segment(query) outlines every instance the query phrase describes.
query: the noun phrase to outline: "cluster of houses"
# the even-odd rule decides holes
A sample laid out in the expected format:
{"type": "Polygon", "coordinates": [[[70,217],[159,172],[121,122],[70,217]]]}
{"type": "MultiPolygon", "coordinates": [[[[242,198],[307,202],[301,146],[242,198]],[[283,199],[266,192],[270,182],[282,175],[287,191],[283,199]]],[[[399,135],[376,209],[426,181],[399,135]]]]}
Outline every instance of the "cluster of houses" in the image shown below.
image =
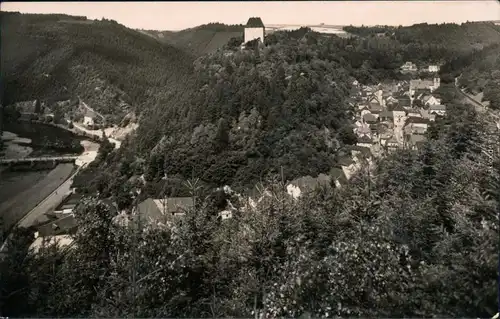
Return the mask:
{"type": "MultiPolygon", "coordinates": [[[[66,196],[62,203],[37,219],[31,227],[34,231],[35,237],[35,241],[31,244],[31,248],[36,252],[45,244],[55,243],[62,248],[67,248],[72,246],[73,242],[72,236],[76,233],[78,224],[75,218],[74,210],[81,197],[73,188],[66,196]]],[[[171,223],[176,219],[182,218],[188,211],[194,208],[195,200],[193,197],[171,197],[169,198],[157,199],[149,198],[139,203],[132,214],[124,212],[119,213],[115,204],[111,201],[107,200],[103,201],[103,204],[107,205],[110,210],[117,213],[113,220],[115,224],[125,227],[129,227],[131,220],[141,221],[143,225],[156,225],[171,226],[171,223]]],[[[221,214],[223,219],[228,218],[225,214],[221,214]]]]}
{"type": "Polygon", "coordinates": [[[77,225],[73,211],[81,196],[75,193],[74,188],[65,195],[64,200],[56,207],[34,221],[31,227],[35,230],[35,240],[31,245],[31,247],[35,252],[39,250],[43,243],[54,243],[56,240],[60,246],[69,246],[72,242],[71,235],[75,233],[77,228],[77,225]]]}
{"type": "Polygon", "coordinates": [[[47,121],[55,119],[52,110],[46,106],[45,102],[41,102],[37,100],[32,100],[30,101],[23,101],[14,103],[13,107],[19,112],[20,116],[20,120],[30,121],[35,119],[37,120],[39,119],[47,121]]]}
{"type": "Polygon", "coordinates": [[[303,193],[323,185],[334,185],[339,188],[345,183],[356,173],[363,169],[369,172],[374,169],[373,160],[402,148],[416,150],[426,141],[426,132],[429,126],[438,117],[446,116],[446,106],[441,104],[440,98],[434,94],[440,86],[440,79],[436,77],[429,80],[416,79],[408,81],[388,81],[374,85],[363,85],[354,79],[349,103],[355,110],[353,130],[357,138],[356,145],[349,146],[346,153],[337,160],[337,166],[332,168],[329,174],[321,174],[317,177],[305,176],[292,181],[287,187],[288,193],[296,199],[303,193]]]}
{"type": "Polygon", "coordinates": [[[441,104],[441,100],[432,93],[440,86],[440,78],[435,78],[431,80],[415,80],[395,82],[391,81],[371,86],[364,86],[355,81],[350,103],[355,109],[355,126],[354,131],[358,139],[358,146],[368,147],[373,151],[391,152],[398,148],[417,149],[425,140],[425,134],[430,123],[434,121],[437,116],[444,116],[446,112],[446,106],[441,104]]]}
{"type": "MultiPolygon", "coordinates": [[[[375,165],[371,165],[374,158],[390,153],[399,148],[416,150],[425,142],[427,128],[437,117],[446,116],[446,107],[434,93],[440,86],[440,79],[436,77],[429,80],[418,79],[407,81],[388,81],[374,85],[363,85],[354,79],[349,103],[355,109],[353,131],[357,138],[357,144],[346,147],[346,152],[337,160],[338,164],[327,174],[321,174],[317,177],[305,176],[295,179],[286,185],[286,191],[295,200],[307,192],[322,186],[330,186],[341,187],[357,172],[363,169],[371,171],[375,165]]],[[[119,225],[128,226],[130,221],[138,218],[148,224],[170,226],[173,220],[181,218],[195,206],[195,197],[172,197],[160,199],[149,198],[139,203],[132,215],[125,212],[117,214],[114,220],[119,225]]],[[[36,249],[44,241],[58,240],[63,245],[71,245],[71,234],[77,230],[73,210],[79,196],[70,191],[63,203],[37,221],[34,226],[36,230],[36,239],[33,245],[36,249]]],[[[220,220],[231,219],[236,212],[254,209],[262,201],[273,196],[266,190],[244,197],[235,193],[226,185],[223,189],[226,194],[238,197],[240,206],[237,210],[229,200],[225,209],[219,212],[220,220]]],[[[117,208],[110,202],[111,209],[117,208]]],[[[409,65],[410,70],[415,65],[409,65]]]]}
{"type": "MultiPolygon", "coordinates": [[[[40,120],[47,121],[54,121],[54,112],[45,102],[37,100],[32,100],[13,103],[13,107],[20,112],[20,119],[26,121],[40,120]]],[[[81,101],[79,101],[77,114],[77,118],[81,118],[82,124],[88,129],[94,129],[97,123],[102,122],[102,117],[94,111],[89,108],[81,101]]],[[[61,109],[71,109],[70,100],[63,101],[59,101],[55,103],[61,109]]]]}
{"type": "Polygon", "coordinates": [[[436,73],[440,71],[440,66],[438,65],[424,65],[420,66],[420,68],[414,63],[410,61],[406,61],[400,68],[400,72],[404,74],[408,74],[420,72],[436,73]]]}

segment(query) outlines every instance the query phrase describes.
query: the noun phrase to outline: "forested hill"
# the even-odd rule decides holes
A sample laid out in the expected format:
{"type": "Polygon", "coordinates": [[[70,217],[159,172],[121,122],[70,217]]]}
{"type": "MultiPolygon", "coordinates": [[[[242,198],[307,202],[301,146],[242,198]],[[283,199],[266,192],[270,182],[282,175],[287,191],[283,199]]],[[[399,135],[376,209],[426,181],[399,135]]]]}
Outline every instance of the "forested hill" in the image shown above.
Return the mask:
{"type": "Polygon", "coordinates": [[[38,99],[49,102],[79,96],[90,105],[102,113],[118,117],[129,111],[140,112],[169,98],[170,94],[179,86],[190,73],[193,58],[181,50],[159,42],[145,35],[108,20],[97,21],[79,17],[60,15],[38,15],[1,12],[1,75],[4,82],[4,94],[2,98],[3,105],[18,101],[38,99]]]}
{"type": "MultiPolygon", "coordinates": [[[[133,140],[117,155],[119,167],[135,167],[140,158],[147,160],[142,168],[148,181],[158,180],[165,174],[187,178],[195,176],[212,186],[227,184],[250,188],[271,172],[278,172],[282,166],[286,178],[329,172],[336,161],[336,150],[344,142],[352,142],[351,109],[345,99],[350,94],[350,67],[346,61],[337,60],[328,56],[332,52],[340,50],[343,42],[331,39],[323,39],[317,34],[303,30],[298,33],[281,33],[269,39],[269,45],[262,49],[249,47],[241,51],[238,46],[201,57],[195,61],[195,89],[174,101],[172,105],[160,108],[144,116],[133,140]]],[[[99,175],[107,182],[111,181],[110,190],[127,181],[133,171],[122,170],[120,178],[116,178],[116,172],[99,175]]]]}
{"type": "Polygon", "coordinates": [[[333,192],[325,190],[295,201],[278,185],[269,185],[270,196],[258,203],[257,208],[233,213],[233,219],[220,221],[212,210],[203,205],[188,212],[183,220],[172,227],[139,224],[145,231],[136,231],[137,227],[117,227],[118,213],[111,205],[93,198],[81,202],[74,210],[78,226],[71,249],[59,251],[51,246],[25,257],[31,238],[20,233],[14,235],[7,256],[0,263],[3,293],[0,302],[2,314],[11,317],[124,317],[147,318],[163,317],[196,318],[232,317],[301,318],[359,317],[400,318],[490,318],[497,310],[498,224],[500,155],[492,151],[483,120],[470,106],[459,103],[461,98],[452,84],[439,89],[444,102],[450,107],[446,118],[438,120],[431,125],[427,141],[419,151],[400,150],[381,161],[373,175],[363,170],[344,187],[333,192]]]}
{"type": "Polygon", "coordinates": [[[478,52],[473,52],[469,54],[455,58],[445,65],[442,70],[442,76],[446,78],[450,81],[456,77],[460,76],[460,85],[467,88],[470,93],[475,94],[482,92],[484,101],[489,101],[491,109],[500,110],[500,44],[493,44],[478,52]]]}
{"type": "MultiPolygon", "coordinates": [[[[286,180],[306,175],[316,176],[329,171],[341,156],[342,144],[352,143],[351,114],[345,98],[349,95],[351,79],[355,78],[364,83],[377,83],[384,80],[405,78],[399,72],[399,67],[406,61],[429,63],[446,60],[457,54],[454,49],[443,46],[430,46],[425,50],[416,50],[413,43],[405,44],[389,37],[360,37],[345,39],[313,32],[309,29],[303,28],[289,32],[276,32],[266,37],[266,47],[258,49],[251,46],[241,51],[236,41],[211,54],[202,56],[196,60],[193,90],[183,90],[180,96],[144,115],[136,136],[130,142],[131,147],[121,149],[112,166],[104,174],[100,173],[98,183],[101,194],[111,194],[125,183],[133,174],[144,173],[149,181],[159,180],[164,174],[186,178],[197,177],[212,186],[227,184],[249,188],[269,173],[278,173],[283,166],[286,180]]],[[[417,36],[421,33],[415,32],[415,43],[421,43],[417,36]]],[[[469,26],[456,26],[460,30],[469,26]]],[[[445,26],[433,26],[438,29],[445,26]]],[[[500,33],[496,40],[500,42],[500,33]]]]}
{"type": "Polygon", "coordinates": [[[199,56],[213,52],[227,44],[232,38],[240,38],[243,40],[244,25],[227,25],[219,23],[209,23],[211,24],[201,25],[196,27],[183,30],[177,32],[167,31],[140,30],[145,33],[155,38],[164,43],[175,46],[187,52],[196,56],[199,56]]]}
{"type": "Polygon", "coordinates": [[[419,51],[422,56],[434,54],[432,52],[439,52],[442,58],[452,58],[463,53],[479,49],[492,44],[500,42],[500,27],[490,22],[470,22],[459,24],[450,23],[438,24],[429,24],[425,23],[402,27],[381,26],[377,27],[361,27],[347,26],[343,29],[350,33],[366,38],[381,36],[398,43],[398,45],[406,51],[419,51]]]}

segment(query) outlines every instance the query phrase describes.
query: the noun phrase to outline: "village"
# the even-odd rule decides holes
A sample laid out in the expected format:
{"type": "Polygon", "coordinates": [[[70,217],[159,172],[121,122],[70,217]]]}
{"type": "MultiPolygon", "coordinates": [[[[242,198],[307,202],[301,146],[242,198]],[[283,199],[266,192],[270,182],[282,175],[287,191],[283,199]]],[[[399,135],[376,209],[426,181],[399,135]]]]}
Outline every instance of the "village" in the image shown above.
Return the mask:
{"type": "MultiPolygon", "coordinates": [[[[409,75],[413,80],[399,81],[387,81],[373,85],[363,85],[353,78],[351,93],[347,101],[354,111],[353,128],[357,141],[355,145],[346,145],[346,150],[337,161],[337,165],[328,172],[315,177],[303,176],[286,184],[286,192],[296,200],[305,194],[323,186],[342,187],[357,173],[363,170],[370,174],[375,168],[374,160],[400,149],[417,150],[426,140],[426,132],[430,123],[441,117],[446,115],[446,107],[434,93],[440,86],[440,79],[438,75],[440,65],[425,65],[419,66],[409,61],[400,66],[400,73],[409,75]]],[[[120,142],[114,138],[120,139],[116,133],[117,127],[108,127],[105,117],[79,99],[58,102],[54,107],[48,107],[38,101],[18,102],[15,107],[21,112],[21,121],[39,121],[58,125],[62,124],[69,129],[100,137],[107,136],[119,147],[120,142]],[[60,112],[69,109],[76,110],[71,112],[60,112]]],[[[71,235],[76,231],[77,224],[73,212],[81,196],[73,185],[59,204],[31,223],[36,239],[31,247],[38,249],[45,240],[58,241],[62,246],[72,243],[71,235]]],[[[120,213],[114,203],[106,200],[106,205],[119,214],[114,220],[121,225],[128,225],[130,219],[140,218],[143,222],[158,225],[172,225],[172,221],[195,207],[195,197],[167,197],[163,198],[148,198],[136,204],[135,212],[131,215],[124,211],[120,213]]],[[[231,219],[236,213],[254,209],[267,197],[272,196],[270,192],[264,188],[256,187],[245,196],[235,193],[228,185],[220,188],[228,197],[237,198],[237,204],[227,200],[226,208],[219,212],[219,219],[224,220],[231,219]]],[[[257,39],[263,43],[266,32],[265,27],[260,18],[250,18],[245,26],[244,43],[257,39]]],[[[144,176],[132,176],[141,184],[145,183],[144,176]]],[[[138,126],[133,121],[128,126],[133,125],[132,131],[138,126]]]]}
{"type": "MultiPolygon", "coordinates": [[[[350,153],[341,158],[337,167],[333,167],[328,174],[321,174],[317,177],[305,176],[295,179],[286,185],[287,192],[293,199],[298,199],[304,194],[324,185],[334,185],[339,188],[346,183],[359,171],[365,169],[371,171],[375,168],[374,159],[382,157],[399,149],[417,150],[426,140],[425,134],[431,122],[446,115],[446,107],[433,93],[440,85],[440,80],[437,75],[430,79],[416,79],[408,81],[389,81],[375,85],[362,85],[356,79],[352,83],[352,91],[348,102],[355,111],[353,130],[357,138],[357,143],[348,147],[350,153]]],[[[163,198],[149,198],[137,203],[133,217],[125,211],[120,212],[112,202],[105,202],[108,207],[118,213],[114,220],[118,224],[124,226],[129,225],[130,220],[140,218],[144,224],[158,225],[171,227],[173,220],[180,218],[188,211],[195,207],[195,197],[167,197],[163,198]]],[[[56,241],[63,246],[69,245],[72,241],[71,236],[76,230],[77,225],[73,212],[80,197],[73,188],[60,205],[34,222],[32,227],[36,229],[35,240],[31,247],[38,249],[44,241],[56,241]]],[[[228,185],[220,189],[229,196],[236,196],[239,204],[234,204],[227,200],[227,207],[218,214],[221,220],[231,219],[236,213],[254,209],[267,197],[272,196],[268,190],[255,188],[250,196],[237,195],[228,185]]],[[[408,62],[401,67],[401,73],[418,72],[414,63],[408,62]]],[[[92,117],[86,113],[82,124],[90,128],[94,123],[92,117]]],[[[440,67],[436,65],[426,66],[426,72],[436,74],[440,67]]],[[[137,180],[144,182],[143,176],[137,176],[137,180]]]]}

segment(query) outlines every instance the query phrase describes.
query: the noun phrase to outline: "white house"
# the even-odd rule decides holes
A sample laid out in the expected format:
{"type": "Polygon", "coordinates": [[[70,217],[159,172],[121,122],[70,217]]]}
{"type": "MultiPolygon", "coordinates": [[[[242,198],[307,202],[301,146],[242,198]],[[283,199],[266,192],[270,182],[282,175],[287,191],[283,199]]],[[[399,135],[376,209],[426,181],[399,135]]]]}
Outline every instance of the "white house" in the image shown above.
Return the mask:
{"type": "Polygon", "coordinates": [[[248,21],[245,27],[244,34],[244,43],[246,43],[255,39],[260,39],[260,40],[263,44],[264,42],[265,27],[260,17],[253,17],[248,20],[248,21]]]}
{"type": "Polygon", "coordinates": [[[220,218],[223,220],[229,219],[232,218],[232,210],[226,209],[228,210],[224,210],[219,213],[220,218]]]}
{"type": "Polygon", "coordinates": [[[436,73],[439,72],[440,68],[438,65],[429,65],[428,70],[428,72],[432,73],[436,73]]]}
{"type": "Polygon", "coordinates": [[[418,70],[417,65],[411,62],[406,62],[405,64],[400,67],[402,68],[400,68],[402,72],[416,72],[418,70]]]}
{"type": "Polygon", "coordinates": [[[432,80],[420,80],[422,79],[415,80],[411,80],[410,82],[409,95],[412,100],[415,98],[415,92],[418,90],[429,90],[431,93],[440,87],[440,77],[436,77],[432,80]]]}
{"type": "Polygon", "coordinates": [[[424,102],[424,105],[429,106],[435,105],[439,105],[441,101],[441,100],[431,95],[432,96],[427,96],[423,98],[422,102],[424,102]]]}
{"type": "Polygon", "coordinates": [[[444,105],[431,105],[429,108],[429,113],[444,116],[446,113],[446,106],[444,105]]]}
{"type": "Polygon", "coordinates": [[[422,132],[422,134],[428,129],[428,125],[429,121],[421,118],[412,118],[407,120],[404,130],[405,130],[405,132],[413,134],[413,132],[422,132]]]}
{"type": "Polygon", "coordinates": [[[299,198],[301,195],[301,191],[299,187],[291,184],[290,184],[288,185],[287,186],[287,193],[295,199],[299,198]]]}
{"type": "Polygon", "coordinates": [[[431,93],[432,92],[439,88],[440,86],[440,79],[439,77],[435,77],[433,80],[433,86],[429,89],[431,89],[431,93]]]}
{"type": "Polygon", "coordinates": [[[90,127],[94,125],[94,121],[93,117],[89,116],[85,115],[87,116],[84,116],[83,123],[85,126],[90,127]]]}

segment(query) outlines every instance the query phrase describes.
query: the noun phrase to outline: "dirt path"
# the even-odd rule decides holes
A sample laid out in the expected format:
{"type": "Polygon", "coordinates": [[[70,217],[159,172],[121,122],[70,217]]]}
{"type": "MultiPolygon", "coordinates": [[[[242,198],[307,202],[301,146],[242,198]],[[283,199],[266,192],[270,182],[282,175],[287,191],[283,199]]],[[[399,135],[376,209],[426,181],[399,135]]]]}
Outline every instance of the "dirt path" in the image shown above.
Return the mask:
{"type": "MultiPolygon", "coordinates": [[[[81,125],[77,123],[73,123],[74,127],[88,134],[102,138],[103,135],[102,130],[91,130],[87,129],[81,125]]],[[[121,144],[121,142],[113,138],[108,137],[108,139],[110,142],[115,144],[115,149],[116,149],[120,148],[121,144]]]]}
{"type": "Polygon", "coordinates": [[[84,107],[90,111],[94,113],[100,117],[101,117],[102,120],[106,119],[105,118],[103,115],[96,111],[92,108],[88,106],[85,102],[80,99],[80,97],[78,97],[79,100],[84,107]]]}

